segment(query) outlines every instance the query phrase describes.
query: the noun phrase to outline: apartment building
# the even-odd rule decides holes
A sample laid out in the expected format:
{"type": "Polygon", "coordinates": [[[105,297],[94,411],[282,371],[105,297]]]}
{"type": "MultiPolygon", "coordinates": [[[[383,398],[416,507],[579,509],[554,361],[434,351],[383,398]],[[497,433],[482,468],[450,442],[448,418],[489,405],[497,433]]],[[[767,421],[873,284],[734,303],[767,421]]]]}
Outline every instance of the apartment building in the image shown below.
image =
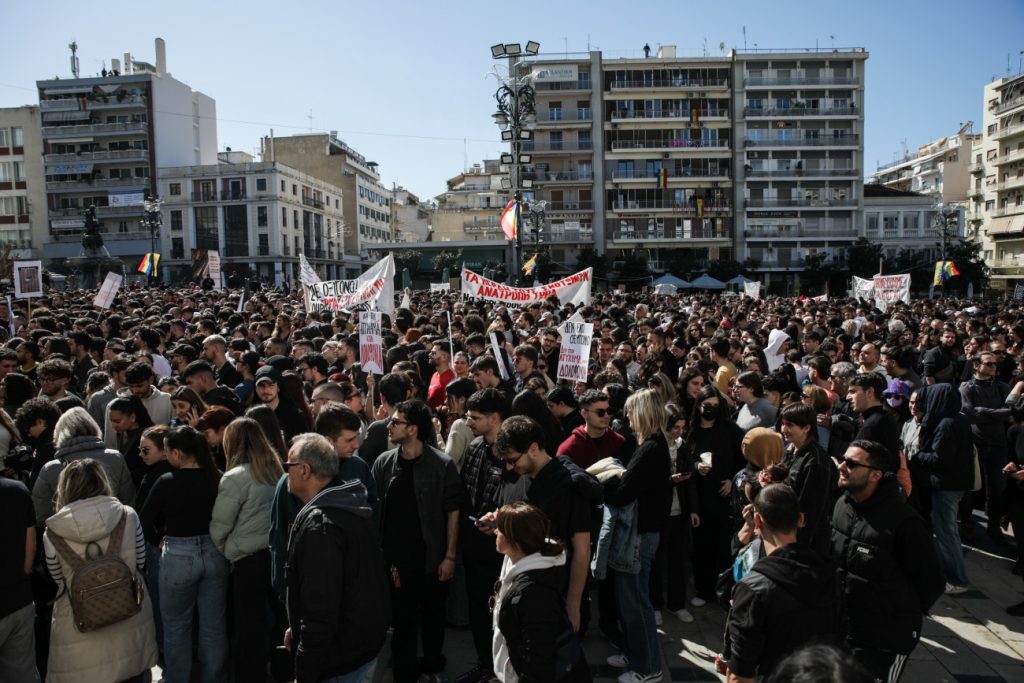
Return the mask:
{"type": "Polygon", "coordinates": [[[374,245],[393,242],[395,238],[392,222],[392,191],[381,183],[376,162],[370,161],[337,137],[336,132],[276,137],[271,135],[262,139],[262,161],[276,161],[341,189],[343,193],[343,213],[344,263],[345,277],[356,277],[361,271],[363,263],[368,261],[368,249],[374,245]]]}
{"type": "Polygon", "coordinates": [[[431,204],[421,201],[418,196],[404,188],[399,186],[393,190],[392,207],[392,225],[398,241],[417,242],[427,240],[432,228],[432,219],[434,208],[431,204]]]}
{"type": "Polygon", "coordinates": [[[998,292],[1012,293],[1016,284],[1024,283],[1024,73],[992,81],[984,87],[984,126],[982,142],[974,148],[974,156],[970,170],[974,181],[970,221],[980,228],[984,254],[990,265],[992,277],[990,286],[998,292]]]}
{"type": "Polygon", "coordinates": [[[41,255],[34,245],[41,244],[47,234],[46,191],[43,171],[39,108],[33,106],[0,109],[0,248],[10,247],[10,259],[38,259],[41,255]]]}
{"type": "Polygon", "coordinates": [[[879,166],[867,180],[868,184],[876,184],[895,189],[913,192],[929,196],[935,204],[966,204],[972,186],[970,168],[972,161],[972,149],[982,136],[972,132],[973,122],[966,122],[955,135],[939,138],[919,147],[917,151],[893,162],[879,166]]]}
{"type": "MultiPolygon", "coordinates": [[[[879,184],[867,184],[864,189],[864,226],[862,236],[874,243],[882,245],[884,258],[892,263],[903,250],[924,250],[928,255],[926,261],[939,260],[941,256],[941,246],[942,236],[936,221],[938,208],[933,195],[898,189],[879,184]]],[[[947,231],[947,241],[965,236],[966,210],[960,207],[957,213],[956,226],[950,225],[947,231]]]]}
{"type": "Polygon", "coordinates": [[[38,81],[42,148],[45,170],[49,232],[41,246],[44,259],[74,258],[82,253],[83,211],[92,204],[96,207],[106,248],[113,257],[120,257],[128,268],[137,266],[142,255],[150,250],[150,233],[141,226],[144,196],[156,193],[159,168],[216,164],[217,158],[216,108],[214,100],[172,77],[167,71],[164,42],[157,38],[155,64],[140,62],[126,52],[123,59],[111,59],[111,71],[90,77],[38,81]]]}
{"type": "Polygon", "coordinates": [[[299,276],[299,256],[303,253],[323,280],[344,278],[343,190],[278,162],[258,162],[248,153],[227,151],[218,155],[218,164],[166,168],[159,171],[159,193],[163,198],[162,267],[172,282],[191,278],[191,250],[214,250],[220,252],[223,274],[257,275],[266,281],[280,284],[284,278],[295,282],[299,276]]]}

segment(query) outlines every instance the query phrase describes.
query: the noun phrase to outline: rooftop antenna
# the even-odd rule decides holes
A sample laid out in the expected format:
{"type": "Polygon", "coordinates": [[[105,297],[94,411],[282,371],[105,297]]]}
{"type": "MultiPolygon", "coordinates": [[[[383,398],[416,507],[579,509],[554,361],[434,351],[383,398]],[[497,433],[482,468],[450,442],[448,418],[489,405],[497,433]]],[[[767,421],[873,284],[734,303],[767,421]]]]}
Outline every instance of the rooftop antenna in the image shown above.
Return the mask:
{"type": "Polygon", "coordinates": [[[748,49],[747,48],[747,30],[745,24],[742,28],[743,37],[744,45],[744,50],[748,49]]]}
{"type": "Polygon", "coordinates": [[[468,169],[468,157],[467,140],[465,137],[463,141],[464,147],[464,171],[468,169]]]}
{"type": "Polygon", "coordinates": [[[77,51],[78,49],[77,42],[73,41],[68,46],[71,51],[70,64],[72,73],[74,78],[79,78],[79,60],[77,56],[77,51]]]}
{"type": "Polygon", "coordinates": [[[834,51],[835,47],[835,37],[834,35],[830,35],[831,45],[831,47],[834,51]]]}
{"type": "Polygon", "coordinates": [[[708,56],[708,41],[706,36],[705,35],[703,42],[703,56],[706,57],[708,56]]]}
{"type": "Polygon", "coordinates": [[[313,111],[311,108],[307,117],[309,120],[309,132],[313,132],[313,111]]]}
{"type": "Polygon", "coordinates": [[[568,38],[564,36],[563,35],[563,39],[565,47],[565,57],[568,58],[568,38]]]}

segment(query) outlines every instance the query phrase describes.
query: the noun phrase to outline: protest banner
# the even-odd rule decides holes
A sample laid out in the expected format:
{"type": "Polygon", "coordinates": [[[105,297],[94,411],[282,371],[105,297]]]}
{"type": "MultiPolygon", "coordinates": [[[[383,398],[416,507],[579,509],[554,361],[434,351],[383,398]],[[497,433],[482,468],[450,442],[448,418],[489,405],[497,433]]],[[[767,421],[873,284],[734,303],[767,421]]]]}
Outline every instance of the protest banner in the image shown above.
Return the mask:
{"type": "Polygon", "coordinates": [[[123,280],[123,276],[113,272],[108,272],[105,279],[98,292],[94,300],[94,305],[101,308],[109,309],[120,287],[123,280]]]}
{"type": "Polygon", "coordinates": [[[430,283],[430,292],[445,292],[450,291],[451,283],[430,283]]]}
{"type": "Polygon", "coordinates": [[[8,323],[10,335],[12,337],[16,336],[15,315],[13,309],[13,304],[11,295],[7,295],[6,300],[8,311],[8,323]]]}
{"type": "Polygon", "coordinates": [[[900,301],[910,304],[910,293],[911,277],[909,273],[904,275],[878,276],[873,279],[873,296],[877,306],[882,312],[886,312],[888,304],[900,301]]]}
{"type": "Polygon", "coordinates": [[[321,279],[314,269],[307,260],[304,254],[300,254],[300,282],[304,285],[321,282],[321,279]]]}
{"type": "Polygon", "coordinates": [[[589,268],[569,276],[551,284],[528,288],[512,287],[486,278],[474,272],[464,268],[462,272],[462,289],[464,297],[500,303],[511,308],[525,307],[534,302],[544,302],[549,296],[557,296],[561,305],[570,303],[582,306],[590,303],[593,269],[589,268]]]}
{"type": "Polygon", "coordinates": [[[362,311],[359,315],[359,327],[360,367],[364,372],[376,374],[383,374],[383,365],[382,330],[381,313],[377,311],[362,311]]]}
{"type": "Polygon", "coordinates": [[[869,299],[873,296],[872,292],[874,285],[873,280],[861,278],[854,275],[851,282],[851,297],[859,299],[869,299]]]}
{"type": "Polygon", "coordinates": [[[394,279],[395,267],[393,256],[390,254],[356,279],[306,283],[302,283],[307,302],[307,310],[320,312],[327,311],[351,310],[358,307],[362,310],[376,309],[390,316],[394,314],[394,279]]]}
{"type": "Polygon", "coordinates": [[[761,288],[761,282],[757,281],[753,281],[744,283],[744,294],[749,297],[755,300],[759,300],[761,296],[760,292],[761,288]]]}
{"type": "Polygon", "coordinates": [[[562,335],[559,356],[557,379],[565,379],[576,382],[586,382],[588,377],[590,354],[594,327],[592,323],[587,323],[567,321],[562,326],[561,331],[562,335]]]}
{"type": "Polygon", "coordinates": [[[220,256],[218,251],[208,250],[207,262],[209,269],[209,276],[213,281],[213,289],[219,291],[223,289],[222,281],[220,256]]]}
{"type": "Polygon", "coordinates": [[[508,380],[510,376],[499,344],[497,334],[491,331],[490,336],[492,351],[497,362],[502,380],[508,380]]]}

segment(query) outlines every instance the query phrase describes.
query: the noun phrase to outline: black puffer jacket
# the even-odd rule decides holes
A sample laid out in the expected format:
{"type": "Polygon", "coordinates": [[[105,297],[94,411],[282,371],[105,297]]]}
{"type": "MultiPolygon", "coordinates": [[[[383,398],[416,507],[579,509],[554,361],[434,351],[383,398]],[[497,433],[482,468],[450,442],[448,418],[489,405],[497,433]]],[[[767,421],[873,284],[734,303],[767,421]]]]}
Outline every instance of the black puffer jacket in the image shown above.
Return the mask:
{"type": "Polygon", "coordinates": [[[302,508],[295,521],[289,545],[286,571],[288,619],[293,635],[296,683],[313,683],[354,671],[377,656],[384,644],[391,616],[390,593],[384,561],[365,487],[355,480],[322,491],[302,508]]]}
{"type": "Polygon", "coordinates": [[[803,447],[786,458],[785,463],[790,468],[785,482],[793,489],[799,498],[800,510],[804,515],[804,524],[798,531],[798,539],[812,548],[821,555],[827,557],[830,551],[830,523],[832,511],[836,499],[835,495],[838,475],[834,462],[816,440],[812,440],[803,447]]]}
{"type": "Polygon", "coordinates": [[[918,392],[918,404],[924,406],[925,415],[922,419],[919,440],[919,450],[913,461],[916,466],[923,467],[930,478],[932,490],[964,491],[971,490],[974,476],[973,461],[974,442],[968,418],[961,413],[961,394],[949,384],[941,383],[922,387],[918,392]]]}

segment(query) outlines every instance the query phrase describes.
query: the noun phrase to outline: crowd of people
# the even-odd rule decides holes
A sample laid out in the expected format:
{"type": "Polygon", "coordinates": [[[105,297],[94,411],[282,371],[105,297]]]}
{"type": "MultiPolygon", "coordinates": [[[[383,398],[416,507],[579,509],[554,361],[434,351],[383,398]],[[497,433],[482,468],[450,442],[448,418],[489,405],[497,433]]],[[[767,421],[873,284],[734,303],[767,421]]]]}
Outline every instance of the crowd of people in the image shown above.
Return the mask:
{"type": "MultiPolygon", "coordinates": [[[[158,663],[167,683],[282,680],[356,683],[387,666],[395,682],[590,681],[583,637],[592,626],[615,650],[606,663],[622,670],[619,683],[656,683],[666,677],[657,632],[664,618],[693,623],[696,610],[726,609],[729,615],[716,666],[728,680],[897,680],[920,638],[923,620],[939,596],[968,591],[963,539],[1016,547],[1020,575],[1024,528],[1024,312],[1014,301],[972,305],[943,300],[890,304],[884,312],[865,301],[600,293],[582,307],[550,299],[516,308],[441,292],[416,292],[384,322],[382,373],[361,367],[357,311],[306,312],[300,295],[270,289],[257,292],[145,289],[123,293],[108,309],[95,308],[89,292],[56,293],[0,312],[0,504],[7,517],[0,533],[0,681],[147,682],[158,663]],[[560,380],[561,324],[571,317],[595,327],[586,381],[560,380]],[[469,627],[478,665],[449,673],[444,642],[447,627],[469,627]]],[[[1007,610],[1024,617],[1024,602],[1007,610]]]]}

